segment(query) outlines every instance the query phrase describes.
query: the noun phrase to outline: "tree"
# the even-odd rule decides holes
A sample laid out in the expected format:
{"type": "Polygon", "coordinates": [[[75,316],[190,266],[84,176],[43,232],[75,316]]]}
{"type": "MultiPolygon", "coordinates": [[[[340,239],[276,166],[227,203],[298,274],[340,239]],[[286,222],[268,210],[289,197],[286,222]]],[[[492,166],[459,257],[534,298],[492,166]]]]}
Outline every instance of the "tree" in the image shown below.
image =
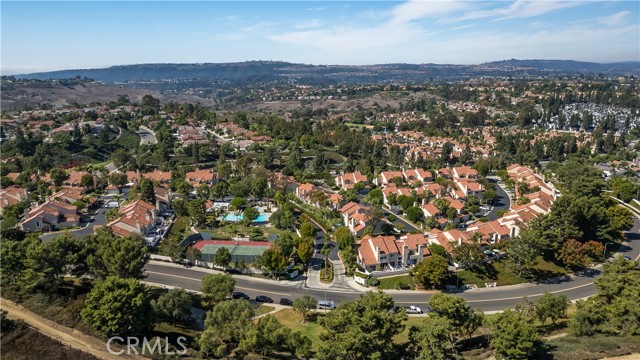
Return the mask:
{"type": "Polygon", "coordinates": [[[300,228],[300,233],[302,238],[314,238],[316,234],[316,229],[312,223],[309,222],[303,223],[300,228]]]}
{"type": "Polygon", "coordinates": [[[470,306],[466,304],[465,300],[462,298],[441,293],[437,293],[429,300],[429,305],[436,314],[449,320],[455,332],[460,336],[464,334],[469,337],[483,324],[484,317],[482,312],[473,310],[470,306]]]}
{"type": "Polygon", "coordinates": [[[532,319],[520,312],[512,310],[507,310],[497,314],[495,320],[491,323],[492,331],[491,344],[495,350],[496,354],[499,359],[520,360],[530,359],[536,348],[536,345],[539,340],[532,319]]]}
{"type": "Polygon", "coordinates": [[[304,323],[309,312],[317,307],[317,300],[310,296],[306,295],[302,297],[295,299],[293,303],[293,309],[298,312],[303,316],[303,323],[304,323]]]}
{"type": "Polygon", "coordinates": [[[149,180],[145,179],[142,179],[139,186],[140,188],[140,198],[144,201],[153,204],[157,203],[156,202],[155,192],[153,183],[149,180]]]}
{"type": "Polygon", "coordinates": [[[95,185],[93,175],[89,174],[85,174],[81,177],[81,181],[80,181],[82,186],[88,188],[93,188],[95,185]]]}
{"type": "Polygon", "coordinates": [[[508,263],[518,272],[518,276],[522,276],[522,274],[527,272],[534,268],[539,262],[538,257],[540,252],[534,232],[527,230],[521,232],[519,236],[513,238],[508,242],[505,250],[508,255],[508,263]]]}
{"type": "Polygon", "coordinates": [[[180,288],[174,288],[163,294],[156,300],[152,300],[151,303],[157,314],[164,318],[169,319],[175,324],[178,321],[191,312],[192,297],[188,292],[180,288]]]}
{"type": "Polygon", "coordinates": [[[135,278],[141,277],[144,267],[149,260],[150,256],[148,249],[144,246],[140,237],[136,236],[132,236],[124,238],[116,237],[108,227],[98,229],[94,235],[90,238],[86,247],[89,252],[87,259],[90,271],[99,277],[104,278],[111,275],[126,278],[130,277],[135,278]]]}
{"type": "Polygon", "coordinates": [[[405,311],[395,312],[393,300],[390,296],[381,292],[367,292],[358,300],[343,303],[320,319],[320,323],[325,331],[320,335],[322,342],[318,349],[317,356],[319,360],[332,359],[341,359],[348,360],[365,359],[363,360],[393,358],[393,337],[400,333],[404,328],[404,323],[407,318],[405,311]]]}
{"type": "Polygon", "coordinates": [[[240,210],[244,208],[246,205],[246,201],[244,198],[240,197],[234,197],[231,202],[230,204],[232,208],[236,210],[240,210]]]}
{"type": "Polygon", "coordinates": [[[613,178],[610,183],[611,189],[614,196],[618,198],[627,203],[631,202],[631,200],[637,196],[637,192],[638,190],[636,186],[630,181],[626,179],[618,178],[613,178]]]}
{"type": "Polygon", "coordinates": [[[120,217],[120,213],[118,210],[118,208],[109,208],[105,213],[105,215],[107,222],[110,222],[120,217]]]}
{"type": "Polygon", "coordinates": [[[331,247],[328,242],[325,242],[320,252],[324,257],[324,262],[325,274],[329,271],[328,262],[328,257],[331,251],[331,247]]]}
{"type": "Polygon", "coordinates": [[[113,185],[119,188],[120,187],[124,186],[128,181],[127,176],[123,173],[117,172],[115,172],[109,175],[109,182],[113,185]]]}
{"type": "Polygon", "coordinates": [[[190,217],[191,221],[194,226],[201,226],[205,225],[207,221],[206,216],[206,206],[204,200],[192,200],[187,203],[187,211],[190,217]]]}
{"type": "Polygon", "coordinates": [[[50,172],[50,176],[55,186],[60,186],[63,184],[64,180],[68,179],[69,175],[62,169],[58,168],[53,168],[50,172]]]}
{"type": "Polygon", "coordinates": [[[227,248],[225,247],[220,247],[216,252],[214,258],[214,264],[221,267],[225,268],[228,266],[232,259],[231,254],[227,248]]]}
{"type": "Polygon", "coordinates": [[[247,207],[243,212],[243,222],[248,226],[256,219],[258,218],[260,214],[258,210],[257,210],[253,207],[247,207]]]}
{"type": "Polygon", "coordinates": [[[376,188],[376,189],[371,190],[368,194],[366,198],[369,203],[376,206],[381,206],[383,203],[383,193],[381,189],[380,188],[376,188]]]}
{"type": "Polygon", "coordinates": [[[556,259],[562,262],[568,267],[582,267],[586,265],[588,259],[581,243],[574,239],[570,239],[563,244],[561,249],[556,255],[556,259]]]}
{"type": "Polygon", "coordinates": [[[554,325],[559,318],[566,317],[566,312],[569,305],[569,301],[565,295],[554,295],[546,291],[543,296],[535,303],[535,313],[539,321],[543,324],[549,317],[554,325]]]}
{"type": "Polygon", "coordinates": [[[468,242],[464,242],[454,245],[452,250],[452,254],[453,260],[463,268],[473,268],[477,267],[482,264],[485,257],[480,248],[479,244],[475,242],[467,243],[468,242]]]}
{"type": "MultiPolygon", "coordinates": [[[[23,254],[19,268],[22,268],[20,282],[22,287],[29,289],[41,288],[50,289],[55,289],[59,282],[59,277],[67,272],[67,266],[74,269],[74,273],[81,274],[84,267],[83,248],[83,244],[68,232],[49,241],[43,243],[37,238],[31,238],[21,244],[26,248],[23,254]]],[[[8,258],[10,264],[12,263],[8,258]]]]}
{"type": "Polygon", "coordinates": [[[253,326],[252,319],[255,314],[250,303],[245,300],[234,300],[230,301],[224,301],[215,305],[211,311],[207,312],[205,323],[205,330],[201,335],[198,341],[201,350],[207,354],[213,353],[216,357],[220,356],[220,352],[227,354],[237,346],[243,338],[249,329],[253,326]]]}
{"type": "Polygon", "coordinates": [[[139,334],[153,326],[153,312],[146,287],[134,279],[124,279],[109,275],[106,279],[97,282],[89,294],[80,313],[83,320],[90,325],[98,332],[106,337],[126,334],[130,336],[139,334]]]}
{"type": "Polygon", "coordinates": [[[449,278],[450,274],[448,267],[448,261],[443,257],[433,253],[431,256],[423,260],[412,268],[411,273],[410,273],[416,283],[421,285],[424,289],[441,288],[444,282],[449,278]]]}
{"type": "Polygon", "coordinates": [[[302,263],[306,265],[313,255],[314,251],[314,244],[312,239],[308,238],[303,238],[302,240],[301,238],[299,245],[297,249],[297,254],[300,259],[302,263]]]}
{"type": "Polygon", "coordinates": [[[630,210],[618,205],[613,205],[607,209],[607,213],[610,225],[611,231],[618,232],[624,229],[632,228],[634,222],[633,219],[633,215],[630,210]]]}
{"type": "Polygon", "coordinates": [[[445,257],[447,256],[447,252],[445,248],[442,245],[434,243],[428,245],[429,252],[433,255],[433,254],[445,257]]]}
{"type": "Polygon", "coordinates": [[[640,265],[636,262],[619,257],[609,264],[604,265],[602,275],[594,281],[598,295],[577,303],[577,309],[570,322],[570,327],[573,333],[578,336],[591,335],[595,332],[623,336],[640,335],[640,294],[638,290],[640,286],[640,265]]]}
{"type": "Polygon", "coordinates": [[[453,358],[453,347],[450,341],[453,330],[451,324],[448,319],[440,316],[430,316],[425,318],[417,325],[411,326],[409,330],[409,341],[416,359],[425,360],[445,360],[453,358]]]}
{"type": "Polygon", "coordinates": [[[292,345],[298,345],[305,346],[305,341],[295,337],[295,343],[291,344],[292,336],[292,330],[280,324],[276,318],[271,315],[267,315],[260,318],[255,326],[250,327],[244,335],[239,345],[240,348],[246,351],[263,355],[267,355],[273,352],[278,352],[287,351],[293,354],[297,351],[292,345]]]}
{"type": "Polygon", "coordinates": [[[203,294],[203,299],[211,305],[219,303],[226,298],[231,296],[235,285],[235,280],[228,274],[212,274],[204,277],[201,282],[201,287],[200,289],[203,294]]]}
{"type": "Polygon", "coordinates": [[[271,248],[264,251],[261,257],[262,265],[274,275],[283,272],[287,265],[287,258],[282,254],[280,249],[276,246],[271,248]]]}
{"type": "Polygon", "coordinates": [[[421,219],[424,213],[423,212],[419,207],[412,206],[405,210],[405,215],[409,221],[414,222],[416,222],[421,219]]]}

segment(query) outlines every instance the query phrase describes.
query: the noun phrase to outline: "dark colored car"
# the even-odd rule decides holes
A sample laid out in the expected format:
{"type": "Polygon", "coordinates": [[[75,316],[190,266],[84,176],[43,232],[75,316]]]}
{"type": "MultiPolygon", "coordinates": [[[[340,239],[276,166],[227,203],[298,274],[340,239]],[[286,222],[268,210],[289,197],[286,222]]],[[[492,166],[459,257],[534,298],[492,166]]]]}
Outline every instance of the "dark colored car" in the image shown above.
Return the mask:
{"type": "Polygon", "coordinates": [[[289,299],[285,298],[281,298],[279,302],[280,305],[291,306],[293,306],[293,301],[289,299]]]}
{"type": "Polygon", "coordinates": [[[250,297],[246,294],[242,292],[233,292],[232,294],[232,298],[235,299],[244,299],[248,301],[250,300],[250,297]]]}
{"type": "Polygon", "coordinates": [[[273,303],[273,301],[270,297],[264,296],[260,295],[262,296],[256,296],[255,302],[267,303],[273,303]]]}

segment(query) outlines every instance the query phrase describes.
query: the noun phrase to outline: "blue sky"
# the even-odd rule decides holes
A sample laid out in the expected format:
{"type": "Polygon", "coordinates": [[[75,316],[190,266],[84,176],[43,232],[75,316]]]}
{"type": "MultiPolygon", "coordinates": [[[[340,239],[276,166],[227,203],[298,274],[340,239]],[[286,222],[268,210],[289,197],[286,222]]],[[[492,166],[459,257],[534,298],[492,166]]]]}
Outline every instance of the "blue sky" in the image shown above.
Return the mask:
{"type": "Polygon", "coordinates": [[[0,1],[1,18],[1,74],[26,73],[59,69],[90,68],[139,63],[163,63],[228,62],[252,60],[277,60],[316,64],[443,63],[470,64],[511,58],[526,59],[568,59],[601,62],[640,60],[640,1],[475,1],[471,2],[451,1],[326,1],[322,2],[302,1],[218,1],[196,2],[144,1],[139,2],[117,1],[104,2],[88,1],[60,2],[0,1]]]}

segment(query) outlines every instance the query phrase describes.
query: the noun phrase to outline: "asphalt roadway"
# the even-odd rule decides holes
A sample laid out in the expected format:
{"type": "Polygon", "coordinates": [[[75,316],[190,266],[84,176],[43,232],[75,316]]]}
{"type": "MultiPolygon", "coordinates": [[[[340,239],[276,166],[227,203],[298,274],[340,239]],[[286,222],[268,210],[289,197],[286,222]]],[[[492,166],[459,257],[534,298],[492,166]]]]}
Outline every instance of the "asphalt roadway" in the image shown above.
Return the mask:
{"type": "MultiPolygon", "coordinates": [[[[598,268],[585,270],[582,274],[571,276],[558,280],[553,283],[532,283],[510,286],[469,290],[453,295],[463,297],[472,307],[480,309],[486,312],[492,312],[512,308],[526,297],[530,299],[535,299],[543,295],[545,291],[555,294],[564,294],[571,300],[581,299],[594,295],[596,291],[593,281],[601,273],[598,268]]],[[[276,302],[281,298],[294,299],[305,295],[309,295],[320,300],[331,300],[337,303],[356,299],[365,291],[338,289],[322,289],[305,287],[304,282],[300,281],[281,281],[277,282],[268,280],[243,276],[235,276],[236,284],[236,290],[244,292],[250,296],[263,295],[271,296],[276,302]]],[[[147,276],[146,281],[162,285],[174,286],[196,291],[200,289],[200,280],[212,271],[204,269],[187,268],[179,265],[153,262],[146,266],[147,276]]],[[[434,292],[420,291],[407,291],[396,290],[387,292],[398,304],[424,306],[434,292]]],[[[628,255],[637,262],[640,258],[640,220],[636,219],[633,227],[626,235],[629,246],[624,246],[619,250],[624,255],[628,255]]]]}

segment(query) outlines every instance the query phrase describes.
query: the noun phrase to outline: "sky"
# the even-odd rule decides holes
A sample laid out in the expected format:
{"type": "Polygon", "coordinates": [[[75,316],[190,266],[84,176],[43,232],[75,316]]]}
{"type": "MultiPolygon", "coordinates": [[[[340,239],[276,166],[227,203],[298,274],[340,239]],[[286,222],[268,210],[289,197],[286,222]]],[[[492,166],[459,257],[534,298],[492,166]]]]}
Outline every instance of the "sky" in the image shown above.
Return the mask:
{"type": "Polygon", "coordinates": [[[43,1],[2,1],[0,5],[0,72],[4,75],[65,69],[98,68],[116,65],[151,63],[179,63],[232,62],[254,60],[277,60],[297,63],[354,65],[392,63],[430,63],[471,64],[508,59],[565,59],[599,62],[640,61],[640,1],[571,1],[567,0],[462,1],[227,1],[180,2],[166,1],[43,1]]]}

